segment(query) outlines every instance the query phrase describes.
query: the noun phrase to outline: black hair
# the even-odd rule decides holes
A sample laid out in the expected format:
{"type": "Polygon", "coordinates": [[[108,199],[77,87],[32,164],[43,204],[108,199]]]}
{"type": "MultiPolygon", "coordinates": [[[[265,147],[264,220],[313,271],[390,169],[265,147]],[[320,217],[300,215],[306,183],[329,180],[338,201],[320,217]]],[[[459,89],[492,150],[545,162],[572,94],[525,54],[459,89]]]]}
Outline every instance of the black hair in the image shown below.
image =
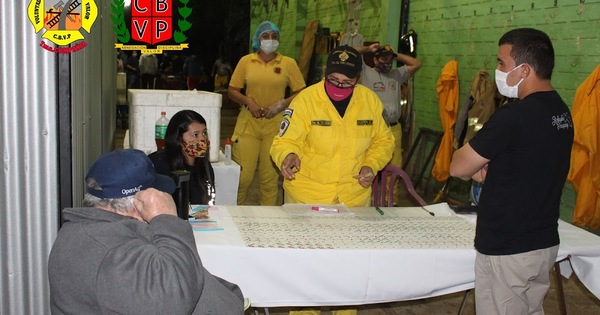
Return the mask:
{"type": "Polygon", "coordinates": [[[507,32],[498,41],[498,46],[508,44],[512,46],[511,56],[517,65],[525,63],[531,66],[534,70],[539,79],[550,80],[554,66],[555,60],[554,50],[549,36],[545,33],[539,30],[531,28],[519,28],[507,32]]]}
{"type": "MultiPolygon", "coordinates": [[[[198,113],[192,110],[182,110],[173,115],[170,120],[165,135],[165,152],[170,165],[171,170],[182,170],[187,169],[185,152],[182,150],[183,134],[188,131],[189,125],[194,122],[207,125],[206,120],[198,113]]],[[[211,190],[214,190],[214,176],[211,171],[209,157],[209,150],[207,149],[206,155],[195,159],[194,163],[191,167],[191,180],[196,180],[201,188],[202,197],[201,195],[202,204],[207,204],[211,199],[210,192],[206,183],[210,184],[211,190]]]]}

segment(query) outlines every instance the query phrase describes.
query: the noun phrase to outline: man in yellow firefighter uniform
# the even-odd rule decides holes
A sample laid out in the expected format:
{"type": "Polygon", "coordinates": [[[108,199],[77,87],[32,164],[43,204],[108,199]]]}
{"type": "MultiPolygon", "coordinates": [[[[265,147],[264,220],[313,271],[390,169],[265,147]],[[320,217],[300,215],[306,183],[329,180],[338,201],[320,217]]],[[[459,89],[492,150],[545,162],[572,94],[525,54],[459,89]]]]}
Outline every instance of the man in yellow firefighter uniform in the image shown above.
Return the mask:
{"type": "Polygon", "coordinates": [[[370,206],[371,194],[371,185],[375,174],[389,162],[394,148],[394,138],[383,117],[383,106],[377,95],[365,86],[357,84],[362,67],[362,57],[356,49],[348,46],[341,46],[334,49],[328,57],[325,80],[310,86],[298,94],[289,107],[285,110],[279,133],[275,138],[270,152],[273,160],[280,169],[284,179],[285,202],[325,204],[343,203],[350,207],[370,206]]]}

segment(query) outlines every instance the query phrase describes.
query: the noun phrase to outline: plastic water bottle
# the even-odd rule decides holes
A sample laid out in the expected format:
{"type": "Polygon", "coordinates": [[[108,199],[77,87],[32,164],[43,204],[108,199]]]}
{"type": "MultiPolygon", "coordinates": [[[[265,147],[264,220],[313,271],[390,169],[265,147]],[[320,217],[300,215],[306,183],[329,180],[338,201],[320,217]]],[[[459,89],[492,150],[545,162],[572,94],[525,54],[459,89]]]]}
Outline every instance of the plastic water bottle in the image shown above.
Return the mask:
{"type": "Polygon", "coordinates": [[[227,165],[231,164],[231,142],[230,138],[227,138],[225,144],[224,149],[225,159],[224,163],[227,165]]]}
{"type": "Polygon", "coordinates": [[[167,112],[163,111],[161,113],[161,117],[156,121],[155,128],[155,140],[157,148],[158,151],[163,150],[165,147],[165,138],[167,127],[169,123],[169,119],[166,117],[166,113],[167,112]]]}

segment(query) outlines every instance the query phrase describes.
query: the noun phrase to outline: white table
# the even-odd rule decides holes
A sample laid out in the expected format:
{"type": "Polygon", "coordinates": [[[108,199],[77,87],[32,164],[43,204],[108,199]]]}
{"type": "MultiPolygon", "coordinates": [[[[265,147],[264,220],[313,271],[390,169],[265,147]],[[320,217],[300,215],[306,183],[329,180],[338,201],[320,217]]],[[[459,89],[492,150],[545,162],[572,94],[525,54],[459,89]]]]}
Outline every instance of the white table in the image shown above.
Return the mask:
{"type": "MultiPolygon", "coordinates": [[[[250,298],[253,307],[355,305],[419,299],[462,291],[474,287],[474,267],[475,251],[473,247],[474,225],[453,214],[445,203],[426,207],[436,214],[434,218],[419,208],[382,208],[386,214],[382,217],[372,208],[351,208],[357,214],[352,217],[337,217],[291,216],[282,207],[238,206],[229,207],[219,206],[210,210],[211,218],[216,220],[223,231],[195,232],[199,254],[205,267],[214,274],[239,285],[245,296],[250,298]]],[[[600,237],[561,221],[559,227],[561,243],[557,261],[571,255],[572,269],[591,292],[600,298],[600,237]]],[[[564,274],[571,270],[567,260],[562,269],[564,274]]]]}

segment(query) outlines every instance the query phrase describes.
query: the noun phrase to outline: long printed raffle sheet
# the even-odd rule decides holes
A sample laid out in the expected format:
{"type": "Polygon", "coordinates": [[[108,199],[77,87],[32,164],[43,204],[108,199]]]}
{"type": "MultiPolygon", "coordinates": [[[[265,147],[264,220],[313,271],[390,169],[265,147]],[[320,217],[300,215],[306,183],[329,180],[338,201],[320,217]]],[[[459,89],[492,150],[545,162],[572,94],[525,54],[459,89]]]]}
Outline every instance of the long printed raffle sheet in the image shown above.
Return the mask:
{"type": "Polygon", "coordinates": [[[455,216],[430,216],[424,208],[382,208],[386,215],[381,215],[373,208],[352,208],[353,216],[343,215],[305,216],[291,215],[280,207],[245,207],[227,206],[229,213],[247,247],[273,248],[310,249],[425,249],[437,248],[441,249],[472,248],[475,231],[475,225],[455,216]]]}

